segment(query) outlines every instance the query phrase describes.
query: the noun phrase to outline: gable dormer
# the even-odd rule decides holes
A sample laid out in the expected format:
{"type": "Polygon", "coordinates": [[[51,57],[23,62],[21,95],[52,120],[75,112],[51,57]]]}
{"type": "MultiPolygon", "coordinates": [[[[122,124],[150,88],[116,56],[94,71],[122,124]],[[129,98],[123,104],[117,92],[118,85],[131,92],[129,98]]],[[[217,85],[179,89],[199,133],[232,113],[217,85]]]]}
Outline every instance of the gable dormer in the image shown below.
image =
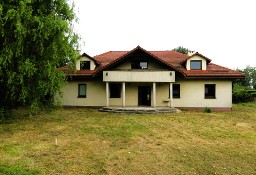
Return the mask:
{"type": "Polygon", "coordinates": [[[191,55],[185,60],[180,63],[184,65],[185,65],[185,66],[187,70],[207,70],[207,66],[211,61],[211,60],[197,52],[191,55]]]}
{"type": "Polygon", "coordinates": [[[94,70],[99,63],[94,59],[87,54],[85,53],[83,53],[81,57],[77,60],[76,65],[76,70],[94,70]]]}
{"type": "MultiPolygon", "coordinates": [[[[148,51],[139,46],[137,46],[137,47],[130,51],[123,52],[123,51],[116,52],[118,53],[122,53],[119,58],[115,58],[117,59],[107,68],[121,70],[132,70],[136,71],[141,70],[147,71],[148,70],[170,70],[168,69],[174,70],[174,68],[166,62],[155,55],[153,51],[148,51]]],[[[115,56],[115,53],[112,55],[115,56]]]]}

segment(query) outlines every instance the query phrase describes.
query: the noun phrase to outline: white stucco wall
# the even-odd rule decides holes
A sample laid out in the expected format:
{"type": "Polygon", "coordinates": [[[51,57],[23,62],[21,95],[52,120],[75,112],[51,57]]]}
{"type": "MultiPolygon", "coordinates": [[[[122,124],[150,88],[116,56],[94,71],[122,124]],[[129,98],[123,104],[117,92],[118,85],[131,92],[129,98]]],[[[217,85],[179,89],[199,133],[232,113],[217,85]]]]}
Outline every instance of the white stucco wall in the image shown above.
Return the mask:
{"type": "Polygon", "coordinates": [[[180,83],[180,91],[181,98],[179,99],[175,99],[174,97],[174,106],[177,107],[232,107],[232,82],[228,80],[182,80],[184,81],[179,81],[175,83],[180,83]],[[204,96],[204,92],[205,84],[216,84],[216,98],[214,99],[205,99],[204,96]]]}
{"type": "Polygon", "coordinates": [[[83,61],[90,61],[90,70],[94,70],[96,66],[95,62],[89,58],[87,57],[83,57],[79,58],[76,62],[76,70],[80,70],[80,62],[83,61]]]}
{"type": "Polygon", "coordinates": [[[105,97],[106,96],[105,89],[105,83],[102,82],[97,80],[98,81],[86,81],[72,82],[68,82],[68,84],[63,87],[61,91],[64,92],[61,94],[63,94],[61,98],[59,98],[60,101],[62,105],[67,106],[105,106],[106,102],[105,97]],[[78,98],[78,84],[86,84],[86,98],[78,98]]]}
{"type": "MultiPolygon", "coordinates": [[[[232,108],[232,85],[231,81],[227,80],[182,80],[174,83],[180,84],[180,98],[176,99],[176,98],[173,99],[174,107],[219,107],[232,108]],[[216,84],[216,99],[204,99],[204,92],[205,84],[216,84]]],[[[70,82],[62,89],[63,93],[63,97],[61,100],[62,104],[66,106],[106,106],[106,91],[105,84],[101,80],[93,81],[91,80],[89,81],[70,82]],[[78,83],[87,84],[87,98],[78,98],[78,83]]],[[[152,91],[152,83],[126,83],[126,106],[138,106],[138,86],[144,85],[151,86],[152,91]]],[[[167,102],[169,94],[169,83],[156,83],[156,106],[166,106],[169,104],[167,102]]],[[[121,98],[110,98],[109,101],[110,106],[122,106],[122,95],[121,98]]],[[[153,96],[151,91],[151,104],[153,104],[153,96]]]]}
{"type": "Polygon", "coordinates": [[[202,62],[202,70],[206,70],[207,68],[207,61],[203,58],[197,55],[194,55],[194,56],[188,59],[186,63],[186,66],[187,70],[191,70],[190,63],[191,60],[201,60],[202,62]]]}

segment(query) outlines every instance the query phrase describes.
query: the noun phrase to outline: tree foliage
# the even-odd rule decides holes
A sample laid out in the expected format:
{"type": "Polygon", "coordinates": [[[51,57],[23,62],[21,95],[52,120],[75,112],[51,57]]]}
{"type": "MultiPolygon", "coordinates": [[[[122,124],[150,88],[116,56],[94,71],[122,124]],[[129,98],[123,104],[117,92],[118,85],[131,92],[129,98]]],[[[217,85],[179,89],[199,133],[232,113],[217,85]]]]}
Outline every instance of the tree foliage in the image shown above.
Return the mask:
{"type": "Polygon", "coordinates": [[[72,22],[76,17],[73,10],[65,0],[0,0],[0,42],[1,40],[0,49],[0,108],[4,109],[11,108],[16,105],[27,105],[32,107],[36,107],[53,103],[53,95],[59,90],[65,79],[65,75],[56,68],[62,66],[71,61],[75,56],[78,45],[78,36],[72,31],[72,22]]]}
{"type": "Polygon", "coordinates": [[[245,77],[244,84],[246,86],[251,87],[255,89],[256,89],[256,67],[247,66],[242,72],[245,73],[245,77]]]}
{"type": "Polygon", "coordinates": [[[245,79],[237,80],[234,81],[234,83],[237,83],[243,86],[256,89],[256,67],[247,66],[246,68],[242,70],[240,69],[236,69],[236,70],[241,72],[245,74],[245,79]]]}
{"type": "Polygon", "coordinates": [[[233,102],[238,103],[242,102],[246,102],[251,101],[256,94],[254,93],[249,93],[249,90],[251,90],[251,88],[244,86],[238,83],[234,83],[236,84],[233,84],[233,90],[232,94],[233,98],[233,102]]]}
{"type": "Polygon", "coordinates": [[[189,52],[193,52],[187,48],[182,47],[184,46],[180,46],[178,47],[173,49],[173,51],[174,51],[184,54],[188,54],[189,52]]]}
{"type": "Polygon", "coordinates": [[[256,89],[256,67],[247,66],[245,69],[241,70],[240,69],[236,69],[236,70],[244,73],[245,75],[245,79],[238,79],[233,81],[233,101],[237,103],[242,102],[247,102],[252,100],[256,95],[256,93],[249,92],[251,91],[249,90],[256,89]]]}

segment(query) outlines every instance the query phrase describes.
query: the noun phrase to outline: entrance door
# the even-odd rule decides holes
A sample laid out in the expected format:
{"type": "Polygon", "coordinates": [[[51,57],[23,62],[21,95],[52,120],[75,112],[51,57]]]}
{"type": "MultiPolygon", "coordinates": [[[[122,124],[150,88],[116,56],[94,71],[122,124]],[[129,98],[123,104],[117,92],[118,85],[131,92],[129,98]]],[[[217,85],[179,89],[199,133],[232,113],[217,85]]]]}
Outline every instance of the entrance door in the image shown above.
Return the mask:
{"type": "Polygon", "coordinates": [[[141,106],[151,106],[151,87],[149,86],[138,86],[138,105],[141,106]]]}

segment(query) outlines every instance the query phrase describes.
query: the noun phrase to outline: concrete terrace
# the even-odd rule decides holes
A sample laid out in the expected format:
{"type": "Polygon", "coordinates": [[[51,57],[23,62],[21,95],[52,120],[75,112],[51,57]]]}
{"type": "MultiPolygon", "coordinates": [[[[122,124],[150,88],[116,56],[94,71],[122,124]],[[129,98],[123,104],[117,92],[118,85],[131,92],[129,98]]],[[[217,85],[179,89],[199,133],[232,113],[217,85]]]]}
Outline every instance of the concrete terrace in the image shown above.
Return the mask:
{"type": "Polygon", "coordinates": [[[126,113],[143,114],[147,114],[164,113],[177,113],[182,112],[178,109],[169,107],[104,107],[98,110],[102,112],[120,113],[126,113]]]}

